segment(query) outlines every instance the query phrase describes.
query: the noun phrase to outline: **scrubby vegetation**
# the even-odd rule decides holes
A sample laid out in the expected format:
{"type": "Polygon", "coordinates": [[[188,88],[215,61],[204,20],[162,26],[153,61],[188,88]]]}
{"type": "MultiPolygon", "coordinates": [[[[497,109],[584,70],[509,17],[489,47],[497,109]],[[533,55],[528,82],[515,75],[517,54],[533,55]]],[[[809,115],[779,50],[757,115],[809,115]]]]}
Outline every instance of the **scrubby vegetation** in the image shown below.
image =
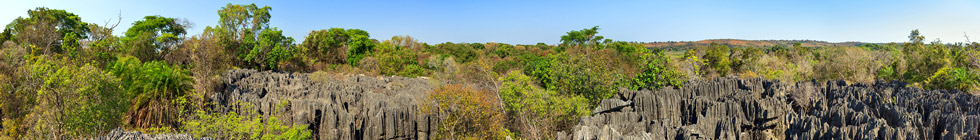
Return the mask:
{"type": "Polygon", "coordinates": [[[682,49],[662,49],[635,42],[616,41],[599,36],[599,26],[571,31],[560,37],[561,44],[449,43],[431,44],[419,42],[410,36],[396,36],[386,40],[374,40],[365,30],[334,28],[312,31],[300,42],[282,35],[282,31],[269,25],[271,8],[266,6],[229,4],[217,12],[221,19],[216,26],[206,26],[203,33],[187,36],[188,22],[173,17],[146,16],[121,36],[111,35],[116,26],[81,22],[80,17],[68,11],[44,8],[29,10],[28,17],[19,18],[6,26],[0,36],[0,116],[3,120],[0,139],[65,139],[96,136],[118,127],[129,129],[189,133],[199,136],[233,139],[272,138],[310,138],[305,126],[282,124],[277,116],[258,116],[245,106],[235,112],[217,112],[207,108],[208,98],[220,91],[219,81],[222,71],[238,68],[312,73],[311,80],[327,83],[325,76],[337,73],[413,77],[429,77],[446,84],[432,91],[427,101],[434,104],[434,108],[425,108],[421,111],[443,118],[437,137],[452,139],[501,139],[508,137],[527,139],[554,139],[559,132],[571,130],[579,117],[589,115],[596,105],[622,88],[641,89],[679,88],[685,81],[725,77],[780,79],[786,81],[843,79],[850,82],[872,82],[876,80],[898,80],[920,88],[953,90],[980,93],[980,44],[971,42],[950,44],[937,41],[928,44],[917,30],[911,32],[909,42],[852,46],[808,47],[798,43],[791,46],[730,46],[719,44],[686,46],[682,49]]]}

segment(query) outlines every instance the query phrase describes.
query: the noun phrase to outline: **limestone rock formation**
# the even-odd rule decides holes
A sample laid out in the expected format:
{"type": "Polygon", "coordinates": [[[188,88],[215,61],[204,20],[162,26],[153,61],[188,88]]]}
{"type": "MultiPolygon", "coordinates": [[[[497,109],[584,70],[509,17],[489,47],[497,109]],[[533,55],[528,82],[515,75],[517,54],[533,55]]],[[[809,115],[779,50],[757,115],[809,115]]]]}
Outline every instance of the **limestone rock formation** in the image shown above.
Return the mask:
{"type": "Polygon", "coordinates": [[[348,75],[334,75],[329,77],[327,81],[309,80],[310,74],[302,73],[260,72],[253,70],[231,70],[226,73],[223,81],[225,89],[223,93],[212,97],[212,101],[217,102],[216,110],[228,110],[228,106],[239,102],[252,104],[262,114],[267,114],[275,109],[276,105],[285,99],[290,102],[284,108],[290,117],[285,120],[297,124],[307,124],[312,132],[315,139],[427,139],[435,133],[434,128],[438,123],[435,117],[419,113],[418,108],[422,101],[433,88],[431,81],[421,78],[387,77],[375,77],[348,75]]]}
{"type": "Polygon", "coordinates": [[[636,91],[623,89],[611,99],[604,100],[595,110],[593,115],[581,118],[572,135],[573,139],[898,139],[979,139],[980,119],[980,98],[957,91],[924,90],[916,88],[908,88],[904,84],[879,81],[871,85],[859,84],[849,84],[843,81],[784,83],[759,79],[738,80],[721,78],[708,81],[694,81],[686,83],[682,89],[666,88],[656,91],[636,91]]]}

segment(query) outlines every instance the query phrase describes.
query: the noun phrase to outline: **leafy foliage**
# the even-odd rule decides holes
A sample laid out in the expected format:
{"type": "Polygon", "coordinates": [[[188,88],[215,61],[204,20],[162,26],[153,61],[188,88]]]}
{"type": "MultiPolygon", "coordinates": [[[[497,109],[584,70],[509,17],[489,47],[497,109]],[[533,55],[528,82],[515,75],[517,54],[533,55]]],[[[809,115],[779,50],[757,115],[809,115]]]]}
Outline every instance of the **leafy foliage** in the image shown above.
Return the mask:
{"type": "Polygon", "coordinates": [[[659,50],[652,53],[643,53],[643,60],[647,61],[642,66],[642,72],[638,73],[636,77],[633,80],[632,86],[630,88],[635,90],[643,88],[648,89],[659,89],[668,86],[680,87],[685,80],[685,76],[678,71],[676,67],[668,57],[666,57],[663,51],[659,50]]]}
{"type": "Polygon", "coordinates": [[[964,91],[969,91],[976,90],[978,84],[980,86],[980,76],[978,76],[978,72],[975,70],[969,70],[965,68],[956,68],[944,67],[931,76],[924,87],[931,89],[952,89],[964,91]]]}
{"type": "Polygon", "coordinates": [[[417,58],[417,54],[414,53],[407,49],[402,46],[394,46],[393,44],[385,43],[379,46],[375,52],[375,57],[379,60],[378,64],[381,74],[386,75],[395,75],[407,77],[414,77],[421,76],[425,74],[425,69],[418,65],[417,58]]]}
{"type": "Polygon", "coordinates": [[[134,22],[132,27],[126,31],[125,36],[126,37],[121,40],[127,44],[125,50],[129,54],[134,56],[142,60],[161,60],[162,58],[161,53],[167,53],[171,51],[182,42],[182,36],[186,34],[185,25],[180,24],[176,19],[158,16],[146,16],[142,20],[134,22]]]}
{"type": "Polygon", "coordinates": [[[181,100],[186,100],[186,95],[192,90],[192,86],[194,82],[187,71],[179,68],[171,68],[168,64],[158,61],[154,61],[143,63],[138,59],[133,57],[122,57],[110,69],[111,73],[122,79],[124,87],[127,87],[126,91],[133,97],[132,102],[128,116],[127,122],[132,125],[143,128],[156,127],[176,127],[177,123],[178,114],[182,105],[178,104],[181,100]]]}
{"type": "Polygon", "coordinates": [[[725,45],[721,45],[713,44],[706,51],[703,57],[706,60],[709,67],[720,76],[723,77],[727,76],[727,75],[730,70],[730,63],[728,55],[729,55],[730,51],[729,47],[725,45]]]}
{"type": "Polygon", "coordinates": [[[508,136],[512,135],[510,131],[504,127],[505,117],[494,94],[485,90],[479,90],[459,85],[445,85],[431,91],[425,102],[431,103],[435,103],[434,107],[425,106],[420,109],[420,112],[436,116],[443,122],[437,126],[437,133],[433,137],[444,139],[503,139],[508,136]]]}
{"type": "MultiPolygon", "coordinates": [[[[7,27],[13,29],[11,34],[16,38],[16,42],[28,44],[32,44],[32,54],[42,54],[63,53],[62,45],[67,35],[71,35],[75,39],[84,39],[88,37],[89,30],[88,23],[82,22],[80,17],[72,13],[61,10],[40,7],[33,10],[28,11],[29,18],[17,18],[7,27]]],[[[71,43],[69,39],[69,44],[71,43]]]]}
{"type": "Polygon", "coordinates": [[[7,100],[4,101],[5,110],[14,107],[23,108],[22,112],[4,112],[4,135],[36,139],[60,139],[87,136],[92,136],[107,132],[112,129],[119,126],[122,115],[126,109],[124,105],[128,104],[125,94],[116,86],[119,81],[112,76],[91,65],[78,66],[68,65],[63,61],[43,55],[36,57],[30,57],[27,64],[20,71],[24,76],[23,82],[13,88],[13,92],[21,97],[17,104],[8,104],[7,100]]]}
{"type": "Polygon", "coordinates": [[[197,137],[207,137],[219,139],[258,139],[269,140],[292,139],[312,139],[311,131],[306,129],[307,125],[294,125],[282,122],[278,119],[285,116],[281,109],[290,103],[286,100],[277,105],[273,112],[274,114],[265,117],[257,112],[257,109],[253,109],[250,104],[237,103],[233,111],[225,113],[209,113],[202,110],[198,110],[194,112],[195,119],[190,119],[185,123],[184,128],[190,133],[197,137]],[[236,113],[241,111],[242,114],[236,113]]]}
{"type": "Polygon", "coordinates": [[[522,137],[528,139],[536,139],[555,138],[555,132],[571,129],[579,117],[589,115],[588,100],[580,96],[572,95],[560,95],[553,91],[545,90],[535,86],[533,79],[525,75],[518,71],[511,71],[501,78],[502,85],[499,93],[504,103],[505,108],[510,114],[510,119],[515,124],[509,125],[522,137]]]}
{"type": "Polygon", "coordinates": [[[263,30],[259,37],[258,44],[251,49],[245,57],[244,61],[252,65],[258,65],[257,68],[264,69],[279,69],[279,64],[293,58],[293,56],[297,51],[293,44],[294,39],[290,37],[286,37],[282,35],[282,31],[275,28],[263,30]]]}
{"type": "Polygon", "coordinates": [[[369,39],[370,35],[365,31],[357,29],[330,28],[332,29],[315,31],[311,32],[300,46],[309,51],[307,55],[315,61],[330,64],[349,64],[354,65],[369,54],[375,48],[376,44],[375,40],[369,39]]]}

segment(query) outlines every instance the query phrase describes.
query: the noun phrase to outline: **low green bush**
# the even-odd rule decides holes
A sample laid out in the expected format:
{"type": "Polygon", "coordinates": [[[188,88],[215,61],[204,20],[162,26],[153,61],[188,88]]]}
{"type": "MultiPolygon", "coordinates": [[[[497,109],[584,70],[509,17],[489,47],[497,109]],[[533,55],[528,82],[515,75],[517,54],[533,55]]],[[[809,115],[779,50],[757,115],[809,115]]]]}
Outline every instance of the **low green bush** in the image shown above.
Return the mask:
{"type": "Polygon", "coordinates": [[[239,102],[235,105],[232,111],[225,113],[208,112],[203,110],[198,110],[193,113],[193,118],[186,121],[183,127],[186,132],[198,137],[208,137],[218,139],[258,139],[269,140],[292,139],[312,139],[311,131],[306,129],[307,125],[294,125],[289,123],[285,123],[279,120],[280,116],[283,115],[280,109],[289,104],[289,101],[283,101],[277,105],[274,111],[266,117],[258,113],[257,109],[253,109],[252,105],[239,102]],[[242,114],[237,113],[242,111],[242,114]]]}

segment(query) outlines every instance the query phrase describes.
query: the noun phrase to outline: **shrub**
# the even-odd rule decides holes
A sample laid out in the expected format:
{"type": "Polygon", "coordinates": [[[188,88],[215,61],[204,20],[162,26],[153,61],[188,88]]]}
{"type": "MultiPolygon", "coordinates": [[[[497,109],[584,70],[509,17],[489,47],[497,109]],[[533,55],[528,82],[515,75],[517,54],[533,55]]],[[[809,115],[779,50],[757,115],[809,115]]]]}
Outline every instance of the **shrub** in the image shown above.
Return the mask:
{"type": "Polygon", "coordinates": [[[417,60],[417,54],[406,49],[398,46],[393,46],[390,44],[384,44],[376,51],[375,55],[378,59],[378,66],[381,74],[386,75],[395,75],[407,77],[415,77],[425,75],[425,69],[418,65],[417,60]]]}
{"type": "Polygon", "coordinates": [[[118,85],[119,80],[97,68],[90,65],[79,66],[67,65],[63,60],[53,59],[45,55],[29,58],[28,63],[20,71],[25,76],[19,88],[24,90],[13,91],[21,101],[16,104],[7,104],[11,102],[4,102],[5,110],[13,105],[20,111],[10,112],[4,112],[4,135],[29,139],[61,139],[79,137],[91,137],[107,132],[120,124],[122,114],[126,111],[128,100],[118,85]]]}
{"type": "MultiPolygon", "coordinates": [[[[449,55],[454,57],[457,63],[465,63],[473,61],[477,58],[477,54],[476,50],[478,46],[476,46],[473,44],[459,43],[459,44],[448,42],[445,43],[437,44],[433,46],[426,50],[426,52],[433,52],[433,53],[449,55]]],[[[481,48],[483,44],[479,44],[481,48]]]]}
{"type": "Polygon", "coordinates": [[[962,91],[967,92],[975,90],[976,86],[980,84],[980,77],[978,77],[976,70],[972,71],[964,68],[958,68],[944,67],[938,71],[932,76],[926,82],[925,88],[930,89],[948,89],[953,90],[953,89],[962,91]]]}
{"type": "Polygon", "coordinates": [[[500,96],[504,102],[505,108],[510,114],[509,118],[514,124],[510,125],[522,138],[529,139],[554,139],[556,133],[563,130],[569,130],[576,122],[579,117],[589,115],[588,100],[580,96],[572,95],[562,96],[553,91],[549,91],[536,87],[532,78],[525,75],[518,71],[509,71],[506,76],[501,78],[502,85],[500,89],[500,96]]]}
{"type": "Polygon", "coordinates": [[[904,81],[918,85],[918,83],[925,81],[941,69],[950,65],[951,64],[950,55],[950,50],[944,45],[938,42],[935,42],[931,44],[924,44],[921,40],[925,37],[918,34],[918,30],[914,30],[910,35],[910,43],[904,44],[902,50],[903,56],[907,66],[906,67],[907,69],[902,76],[904,81]]]}
{"type": "Polygon", "coordinates": [[[361,70],[365,72],[369,75],[376,75],[380,73],[379,63],[377,58],[368,56],[362,59],[358,63],[357,67],[361,70]]]}
{"type": "Polygon", "coordinates": [[[584,97],[588,99],[591,105],[596,105],[603,99],[609,98],[616,93],[619,87],[626,87],[629,81],[626,80],[622,69],[609,66],[614,65],[608,56],[595,55],[600,53],[589,53],[593,55],[587,55],[584,51],[588,51],[577,48],[569,48],[568,51],[548,55],[551,59],[550,66],[547,76],[551,76],[551,83],[545,83],[547,89],[552,90],[564,95],[575,95],[584,97]]]}
{"type": "Polygon", "coordinates": [[[700,78],[705,74],[703,70],[702,69],[707,62],[705,59],[703,59],[696,54],[697,52],[693,49],[689,49],[684,52],[682,64],[680,66],[681,68],[688,77],[689,80],[695,80],[700,78]]]}
{"type": "Polygon", "coordinates": [[[643,88],[648,89],[659,89],[668,86],[680,87],[685,80],[685,76],[676,69],[678,69],[666,55],[661,50],[651,53],[650,52],[642,53],[641,59],[646,62],[641,66],[642,71],[633,78],[632,81],[631,89],[636,90],[643,88]]]}
{"type": "Polygon", "coordinates": [[[821,57],[814,67],[814,78],[821,81],[825,80],[840,79],[846,80],[852,82],[859,82],[868,83],[873,82],[876,72],[880,70],[881,65],[873,61],[872,55],[869,51],[862,48],[854,47],[828,47],[819,50],[821,57]]]}
{"type": "Polygon", "coordinates": [[[322,84],[326,84],[330,82],[331,78],[330,78],[332,75],[326,72],[322,71],[317,71],[312,73],[308,76],[308,80],[315,82],[321,83],[322,84]]]}
{"type": "Polygon", "coordinates": [[[731,69],[737,72],[744,72],[754,70],[754,66],[758,61],[758,60],[763,54],[762,50],[755,47],[746,47],[739,49],[733,49],[731,57],[731,69]]]}
{"type": "Polygon", "coordinates": [[[187,71],[177,68],[171,68],[168,64],[158,61],[142,63],[138,59],[128,56],[119,59],[110,69],[111,73],[121,78],[123,87],[127,88],[126,90],[133,98],[129,113],[126,122],[134,126],[142,128],[157,127],[176,127],[178,114],[183,105],[177,104],[179,100],[186,100],[186,96],[192,89],[194,82],[187,71]]]}
{"type": "Polygon", "coordinates": [[[284,101],[277,105],[271,114],[265,117],[250,105],[239,102],[234,105],[232,111],[225,113],[211,113],[201,110],[195,111],[193,118],[184,123],[185,132],[189,133],[197,137],[207,137],[219,139],[261,139],[265,140],[294,139],[312,139],[311,131],[306,129],[307,125],[293,125],[289,123],[285,123],[279,120],[280,117],[286,117],[284,113],[280,110],[290,102],[284,101]],[[242,111],[242,114],[237,113],[242,111]]]}
{"type": "Polygon", "coordinates": [[[725,77],[728,73],[730,69],[729,67],[730,65],[729,57],[728,56],[730,52],[729,47],[725,45],[712,44],[706,51],[703,57],[707,62],[710,68],[720,76],[725,77]]]}
{"type": "Polygon", "coordinates": [[[479,90],[459,85],[445,85],[431,91],[429,96],[424,101],[427,103],[435,103],[434,106],[424,106],[420,108],[420,112],[438,117],[443,122],[437,126],[437,132],[433,137],[441,139],[503,139],[508,136],[513,135],[504,127],[505,117],[499,105],[499,101],[493,93],[485,90],[479,90]]]}

